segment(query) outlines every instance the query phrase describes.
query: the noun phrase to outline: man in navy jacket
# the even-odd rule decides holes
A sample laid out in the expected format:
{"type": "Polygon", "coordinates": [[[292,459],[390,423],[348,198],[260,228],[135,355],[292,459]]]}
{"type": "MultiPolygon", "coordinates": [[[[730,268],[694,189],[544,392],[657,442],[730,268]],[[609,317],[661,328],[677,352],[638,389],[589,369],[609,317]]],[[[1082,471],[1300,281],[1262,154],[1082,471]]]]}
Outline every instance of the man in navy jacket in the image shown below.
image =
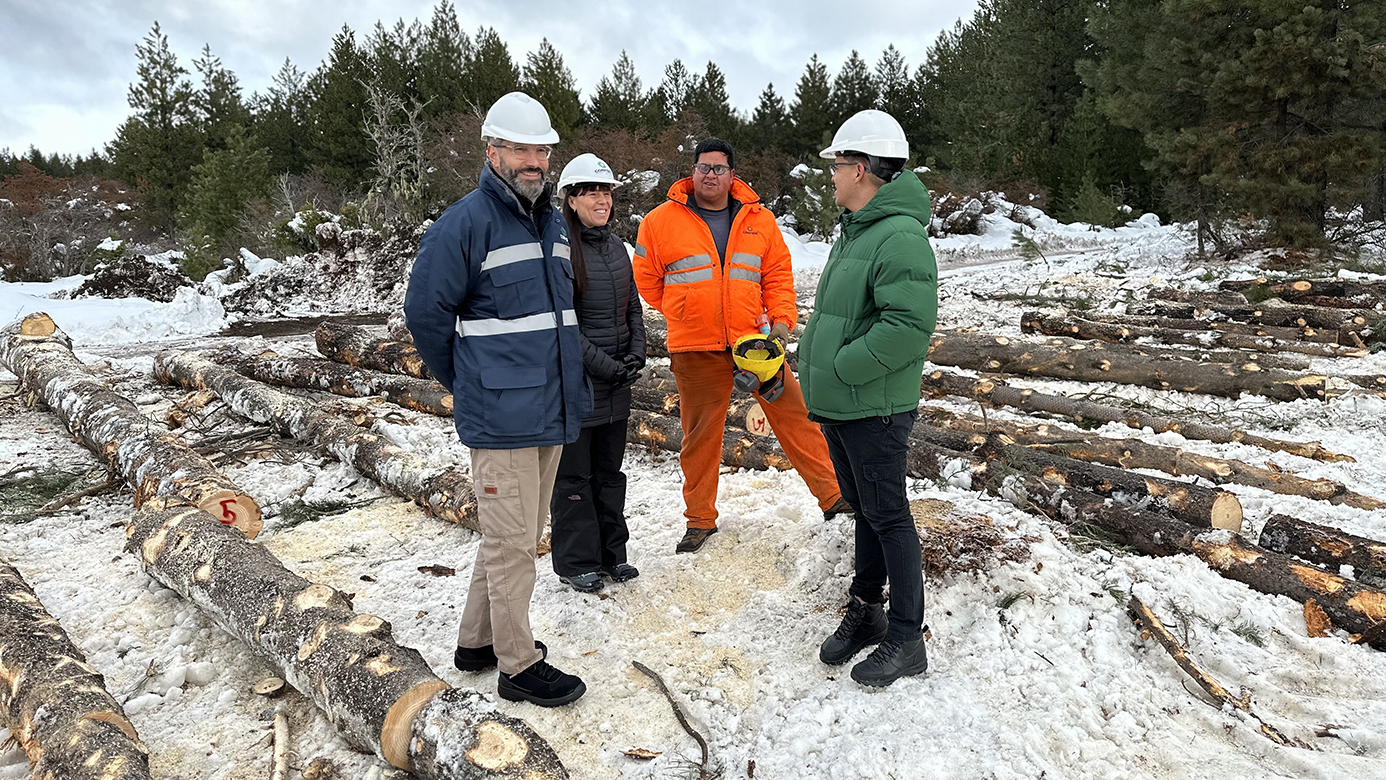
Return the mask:
{"type": "Polygon", "coordinates": [[[553,143],[559,140],[543,107],[523,92],[513,92],[500,98],[489,110],[482,127],[487,159],[478,188],[451,206],[424,234],[405,300],[406,321],[421,355],[436,378],[453,391],[454,418],[460,441],[469,448],[482,539],[460,625],[455,664],[465,672],[499,666],[498,694],[507,699],[555,707],[575,700],[586,691],[582,680],[546,664],[547,648],[533,639],[528,614],[535,581],[536,546],[543,531],[562,446],[576,440],[592,401],[581,358],[566,225],[551,205],[552,186],[545,178],[553,143]]]}

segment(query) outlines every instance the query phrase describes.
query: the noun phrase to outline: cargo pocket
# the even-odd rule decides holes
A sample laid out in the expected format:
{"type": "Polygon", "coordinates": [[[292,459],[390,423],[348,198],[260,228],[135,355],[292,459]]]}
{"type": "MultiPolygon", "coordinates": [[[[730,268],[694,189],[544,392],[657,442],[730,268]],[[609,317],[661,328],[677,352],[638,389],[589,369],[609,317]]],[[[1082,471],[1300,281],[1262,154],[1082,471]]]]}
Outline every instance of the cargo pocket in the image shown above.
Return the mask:
{"type": "MultiPolygon", "coordinates": [[[[869,485],[867,488],[875,498],[875,509],[878,516],[890,517],[908,513],[909,507],[906,493],[904,459],[888,458],[863,458],[862,473],[869,485]]],[[[881,435],[889,435],[884,430],[881,435]]]]}
{"type": "Polygon", "coordinates": [[[546,295],[541,290],[533,289],[533,284],[542,271],[542,260],[527,260],[497,267],[489,271],[489,278],[494,288],[494,296],[498,316],[502,318],[512,318],[547,310],[549,306],[546,295]]]}
{"type": "Polygon", "coordinates": [[[488,423],[488,428],[495,436],[514,437],[538,434],[543,430],[546,420],[544,402],[546,371],[544,367],[492,367],[480,371],[482,385],[485,390],[487,406],[484,412],[488,423]]]}
{"type": "Polygon", "coordinates": [[[499,451],[491,456],[504,459],[506,463],[491,462],[483,472],[473,475],[473,488],[478,504],[478,519],[482,532],[487,536],[505,540],[521,539],[527,536],[528,525],[525,520],[520,494],[520,479],[514,468],[510,467],[509,460],[513,455],[513,451],[499,451]]]}

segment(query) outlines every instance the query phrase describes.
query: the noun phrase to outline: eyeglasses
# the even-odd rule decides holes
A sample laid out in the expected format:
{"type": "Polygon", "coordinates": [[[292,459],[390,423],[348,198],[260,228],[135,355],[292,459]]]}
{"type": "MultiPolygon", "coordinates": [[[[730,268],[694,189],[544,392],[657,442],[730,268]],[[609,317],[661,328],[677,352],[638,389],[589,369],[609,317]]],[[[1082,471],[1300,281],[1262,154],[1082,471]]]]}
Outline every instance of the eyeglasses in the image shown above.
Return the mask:
{"type": "Polygon", "coordinates": [[[554,150],[553,147],[545,145],[535,146],[521,146],[498,143],[494,143],[490,145],[497,148],[510,150],[515,156],[521,158],[535,156],[545,160],[549,159],[554,150]]]}
{"type": "Polygon", "coordinates": [[[732,170],[729,166],[719,164],[715,165],[704,163],[694,163],[693,170],[704,175],[711,174],[717,176],[724,175],[732,170]]]}
{"type": "Polygon", "coordinates": [[[830,170],[830,174],[835,174],[838,168],[846,166],[853,167],[858,165],[862,165],[862,163],[858,161],[851,161],[847,162],[836,162],[828,163],[827,166],[830,170]]]}

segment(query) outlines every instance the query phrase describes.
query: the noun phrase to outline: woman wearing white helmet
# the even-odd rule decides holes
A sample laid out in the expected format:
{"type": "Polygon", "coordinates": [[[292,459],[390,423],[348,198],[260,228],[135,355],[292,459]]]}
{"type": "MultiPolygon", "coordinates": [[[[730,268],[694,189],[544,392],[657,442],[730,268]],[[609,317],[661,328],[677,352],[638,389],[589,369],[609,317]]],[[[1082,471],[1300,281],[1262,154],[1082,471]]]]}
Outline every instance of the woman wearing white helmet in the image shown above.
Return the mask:
{"type": "Polygon", "coordinates": [[[570,238],[570,256],[574,273],[574,290],[584,367],[593,384],[593,410],[583,421],[579,439],[562,450],[551,505],[553,568],[562,581],[583,592],[595,592],[603,588],[603,575],[618,583],[638,576],[638,570],[626,561],[626,544],[629,534],[624,515],[626,477],[621,470],[630,405],[630,390],[645,363],[645,336],[642,311],[628,254],[622,241],[610,232],[614,188],[620,185],[605,162],[591,153],[578,156],[563,169],[558,185],[570,238]]]}

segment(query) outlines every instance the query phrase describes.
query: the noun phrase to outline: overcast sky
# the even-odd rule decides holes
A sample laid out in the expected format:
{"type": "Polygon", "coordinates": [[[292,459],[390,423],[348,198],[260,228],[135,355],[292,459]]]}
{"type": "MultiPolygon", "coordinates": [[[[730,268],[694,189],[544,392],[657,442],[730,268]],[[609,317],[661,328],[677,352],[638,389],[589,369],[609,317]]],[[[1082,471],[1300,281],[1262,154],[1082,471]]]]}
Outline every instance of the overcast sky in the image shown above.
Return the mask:
{"type": "MultiPolygon", "coordinates": [[[[45,153],[82,154],[102,148],[128,114],[127,87],[136,77],[135,47],[158,20],[182,66],[193,72],[192,62],[205,43],[236,74],[246,95],[265,89],[287,56],[303,72],[313,72],[328,53],[332,36],[346,23],[362,42],[378,20],[391,27],[397,19],[428,21],[437,2],[407,0],[280,0],[274,3],[227,0],[0,0],[0,30],[7,31],[0,52],[0,147],[20,154],[33,144],[45,153]]],[[[833,75],[854,48],[873,66],[888,43],[897,45],[913,71],[938,33],[974,11],[976,0],[859,0],[847,3],[816,0],[763,0],[735,3],[686,2],[659,4],[629,0],[499,2],[495,0],[455,0],[459,21],[471,37],[480,25],[495,26],[518,64],[545,36],[558,48],[576,79],[584,102],[624,48],[630,54],[646,87],[657,86],[665,66],[677,57],[697,73],[712,58],[726,74],[732,106],[747,114],[768,82],[788,99],[811,54],[817,53],[833,75]]]]}

